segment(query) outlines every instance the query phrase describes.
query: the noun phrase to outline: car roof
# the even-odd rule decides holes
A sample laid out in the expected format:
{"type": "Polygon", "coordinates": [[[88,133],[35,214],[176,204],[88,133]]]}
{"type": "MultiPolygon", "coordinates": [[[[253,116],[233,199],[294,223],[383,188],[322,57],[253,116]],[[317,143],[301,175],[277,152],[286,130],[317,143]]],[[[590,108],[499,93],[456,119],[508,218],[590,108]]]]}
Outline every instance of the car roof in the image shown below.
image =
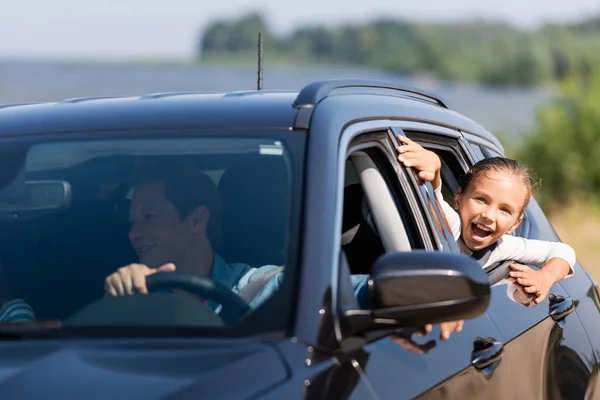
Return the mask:
{"type": "Polygon", "coordinates": [[[132,97],[128,96],[75,98],[57,102],[4,105],[0,105],[0,136],[9,135],[87,131],[102,131],[140,129],[182,129],[194,127],[213,128],[233,128],[237,125],[244,129],[259,128],[288,128],[293,123],[296,111],[292,104],[298,93],[283,91],[250,91],[225,93],[191,92],[161,93],[132,97]]]}
{"type": "Polygon", "coordinates": [[[262,129],[307,129],[313,112],[324,99],[336,104],[335,110],[341,114],[350,109],[348,105],[364,98],[364,107],[354,108],[352,115],[337,115],[347,121],[364,118],[401,118],[418,116],[421,120],[434,121],[440,124],[474,133],[499,146],[497,139],[482,127],[463,115],[452,110],[447,101],[436,95],[414,88],[392,82],[366,79],[334,79],[313,82],[298,91],[255,90],[230,92],[184,92],[158,93],[139,96],[86,97],[70,99],[57,102],[0,105],[0,136],[31,134],[136,130],[211,129],[239,129],[243,130],[262,129]],[[382,102],[389,106],[382,112],[382,102]],[[378,107],[368,105],[378,103],[378,107]]]}

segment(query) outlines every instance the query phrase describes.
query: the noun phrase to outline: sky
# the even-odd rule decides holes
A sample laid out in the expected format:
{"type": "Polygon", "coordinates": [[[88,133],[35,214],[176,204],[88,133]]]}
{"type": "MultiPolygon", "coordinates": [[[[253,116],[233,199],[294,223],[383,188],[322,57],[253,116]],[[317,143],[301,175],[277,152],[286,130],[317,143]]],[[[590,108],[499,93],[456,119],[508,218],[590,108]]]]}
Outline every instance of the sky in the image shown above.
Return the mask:
{"type": "Polygon", "coordinates": [[[456,0],[427,0],[423,1],[393,0],[306,0],[299,2],[280,0],[167,0],[0,0],[0,58],[38,58],[121,59],[185,59],[193,57],[200,32],[214,19],[238,17],[252,11],[261,11],[275,32],[284,33],[306,24],[338,24],[364,21],[383,16],[425,21],[447,21],[478,17],[505,21],[518,26],[531,28],[545,22],[569,22],[600,14],[600,1],[596,0],[456,0]]]}

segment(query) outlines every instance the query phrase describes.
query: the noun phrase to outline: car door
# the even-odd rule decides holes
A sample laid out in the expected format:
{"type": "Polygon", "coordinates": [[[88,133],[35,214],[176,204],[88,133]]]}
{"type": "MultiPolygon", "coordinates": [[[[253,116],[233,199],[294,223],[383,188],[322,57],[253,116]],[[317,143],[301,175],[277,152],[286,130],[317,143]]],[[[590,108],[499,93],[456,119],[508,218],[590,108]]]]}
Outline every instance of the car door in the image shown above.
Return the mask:
{"type": "MultiPolygon", "coordinates": [[[[507,274],[507,266],[490,273],[492,298],[487,312],[501,333],[499,345],[503,346],[503,355],[496,372],[505,375],[507,380],[505,394],[511,398],[584,398],[593,365],[595,361],[585,332],[574,310],[578,304],[566,292],[559,282],[552,287],[548,298],[536,306],[527,306],[521,287],[513,287],[501,279],[507,274]]],[[[461,176],[474,161],[478,152],[468,148],[472,145],[453,132],[428,126],[419,127],[412,124],[403,130],[409,137],[437,153],[442,160],[442,176],[448,203],[456,191],[457,183],[461,176]]]]}
{"type": "MultiPolygon", "coordinates": [[[[496,392],[500,393],[504,384],[503,377],[494,373],[501,348],[496,343],[500,334],[488,315],[466,321],[463,332],[454,334],[449,340],[439,341],[437,327],[428,337],[422,338],[416,335],[414,329],[378,333],[367,337],[367,342],[362,349],[368,356],[365,363],[360,366],[369,385],[380,398],[450,398],[463,399],[470,396],[481,396],[496,392]]],[[[427,203],[421,196],[408,171],[400,167],[396,160],[393,133],[388,129],[378,129],[356,136],[345,153],[359,176],[368,168],[370,179],[360,181],[369,210],[360,212],[374,233],[371,241],[364,240],[355,245],[367,250],[375,245],[384,252],[418,249],[449,251],[449,244],[432,233],[435,224],[425,210],[427,203]],[[396,206],[382,212],[390,203],[396,206]],[[377,244],[372,240],[374,235],[381,243],[377,244]]],[[[362,270],[374,257],[361,263],[349,257],[348,262],[352,271],[369,272],[362,270]]],[[[351,255],[359,252],[348,251],[348,243],[342,241],[342,248],[351,255]]],[[[346,213],[346,202],[351,199],[344,198],[346,213]]]]}

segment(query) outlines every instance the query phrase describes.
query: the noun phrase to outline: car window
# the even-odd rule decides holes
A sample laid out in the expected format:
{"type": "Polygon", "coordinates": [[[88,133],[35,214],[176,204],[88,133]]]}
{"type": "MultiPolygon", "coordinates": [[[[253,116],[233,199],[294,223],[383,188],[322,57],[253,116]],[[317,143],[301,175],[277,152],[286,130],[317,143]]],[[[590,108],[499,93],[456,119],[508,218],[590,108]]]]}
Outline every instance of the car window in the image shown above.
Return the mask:
{"type": "MultiPolygon", "coordinates": [[[[417,201],[415,192],[410,183],[408,175],[400,166],[394,158],[394,147],[391,138],[391,133],[387,131],[369,135],[370,144],[362,144],[360,148],[351,154],[347,163],[347,171],[355,171],[350,174],[346,173],[347,179],[346,186],[353,181],[348,181],[348,176],[358,176],[362,173],[362,178],[360,182],[363,186],[364,196],[363,205],[370,208],[368,222],[383,239],[384,245],[387,239],[393,244],[386,246],[386,251],[409,251],[413,249],[421,249],[426,247],[425,243],[428,238],[424,233],[425,220],[422,215],[414,210],[417,201]]],[[[350,199],[344,198],[345,207],[350,199]]],[[[364,136],[359,141],[366,140],[364,136]]]]}
{"type": "Polygon", "coordinates": [[[391,152],[393,148],[388,131],[360,135],[350,147],[354,149],[346,160],[343,205],[342,232],[342,246],[352,274],[367,274],[377,258],[387,251],[409,251],[413,249],[423,249],[427,238],[423,236],[424,217],[413,210],[416,199],[406,175],[398,175],[402,172],[391,152]]]}
{"type": "Polygon", "coordinates": [[[342,224],[342,237],[341,244],[342,250],[345,254],[351,274],[368,274],[376,260],[385,253],[384,247],[363,188],[354,165],[349,158],[346,163],[346,177],[344,185],[342,224]]]}
{"type": "MultiPolygon", "coordinates": [[[[441,206],[435,196],[434,189],[430,182],[424,182],[417,176],[417,172],[412,168],[407,168],[397,162],[398,167],[407,178],[415,193],[421,205],[421,213],[427,222],[427,227],[423,228],[432,232],[433,245],[427,248],[445,251],[450,251],[456,246],[451,234],[449,224],[441,210],[441,206]]],[[[399,145],[397,137],[408,135],[400,127],[393,127],[391,132],[393,139],[394,147],[399,145]]]]}
{"type": "Polygon", "coordinates": [[[241,294],[258,269],[281,271],[289,269],[292,188],[295,181],[289,147],[280,133],[244,132],[237,137],[214,132],[196,132],[194,137],[178,135],[174,132],[162,135],[129,132],[100,139],[97,135],[37,136],[0,144],[0,153],[8,154],[0,179],[0,259],[3,274],[4,298],[19,298],[32,307],[37,319],[67,321],[75,316],[92,324],[195,326],[225,327],[235,325],[277,292],[279,285],[246,300],[246,309],[233,306],[209,290],[197,292],[195,280],[177,284],[169,274],[156,275],[155,296],[145,296],[153,300],[139,300],[134,296],[103,306],[106,278],[122,267],[132,264],[144,264],[153,269],[172,263],[177,274],[205,274],[208,283],[241,294]],[[179,293],[185,304],[191,299],[200,311],[193,318],[194,311],[173,313],[176,304],[171,300],[160,300],[168,293],[179,293]],[[127,307],[136,312],[143,309],[138,317],[127,320],[127,307]],[[106,311],[120,308],[113,321],[106,311]]]}

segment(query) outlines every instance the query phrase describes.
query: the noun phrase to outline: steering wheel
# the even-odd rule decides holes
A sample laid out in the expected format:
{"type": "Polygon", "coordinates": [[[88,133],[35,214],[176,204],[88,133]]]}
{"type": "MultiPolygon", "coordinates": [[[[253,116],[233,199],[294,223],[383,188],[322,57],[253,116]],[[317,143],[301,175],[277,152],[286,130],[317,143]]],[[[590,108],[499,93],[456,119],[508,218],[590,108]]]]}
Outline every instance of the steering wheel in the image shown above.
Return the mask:
{"type": "Polygon", "coordinates": [[[175,272],[159,272],[146,277],[146,285],[149,293],[178,289],[197,295],[203,298],[209,299],[221,304],[222,309],[219,315],[226,324],[230,325],[237,323],[250,309],[249,305],[242,299],[225,286],[206,278],[195,275],[175,272]]]}

